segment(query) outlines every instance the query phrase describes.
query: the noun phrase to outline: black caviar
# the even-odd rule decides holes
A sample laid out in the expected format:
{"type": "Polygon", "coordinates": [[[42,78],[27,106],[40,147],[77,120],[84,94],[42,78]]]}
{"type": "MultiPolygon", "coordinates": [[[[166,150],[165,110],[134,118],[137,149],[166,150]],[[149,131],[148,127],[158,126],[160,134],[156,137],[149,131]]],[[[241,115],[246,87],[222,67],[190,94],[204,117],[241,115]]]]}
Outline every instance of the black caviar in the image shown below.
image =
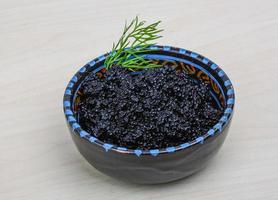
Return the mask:
{"type": "Polygon", "coordinates": [[[79,122],[82,128],[102,141],[131,149],[149,149],[164,148],[177,145],[194,140],[198,137],[204,135],[212,126],[216,124],[222,114],[222,110],[217,107],[209,92],[208,87],[203,83],[192,78],[184,72],[178,72],[171,67],[166,66],[161,68],[156,68],[144,70],[137,74],[127,69],[120,67],[112,67],[101,77],[92,74],[86,78],[79,89],[81,96],[77,111],[79,122]]]}

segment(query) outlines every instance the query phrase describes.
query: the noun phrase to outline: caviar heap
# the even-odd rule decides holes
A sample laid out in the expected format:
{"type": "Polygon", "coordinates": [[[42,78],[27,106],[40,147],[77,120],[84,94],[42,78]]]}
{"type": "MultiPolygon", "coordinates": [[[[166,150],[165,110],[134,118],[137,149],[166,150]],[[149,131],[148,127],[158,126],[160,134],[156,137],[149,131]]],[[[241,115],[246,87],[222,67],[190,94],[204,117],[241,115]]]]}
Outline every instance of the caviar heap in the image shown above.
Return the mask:
{"type": "Polygon", "coordinates": [[[222,114],[222,110],[216,107],[214,101],[210,95],[208,87],[199,81],[192,78],[184,72],[177,73],[176,70],[168,66],[143,70],[139,74],[135,74],[128,69],[116,66],[109,69],[101,79],[93,73],[83,82],[80,88],[81,96],[77,111],[80,123],[82,128],[102,141],[106,143],[110,143],[118,146],[133,149],[154,149],[180,145],[180,144],[191,141],[200,136],[204,135],[212,126],[216,124],[222,114]]]}

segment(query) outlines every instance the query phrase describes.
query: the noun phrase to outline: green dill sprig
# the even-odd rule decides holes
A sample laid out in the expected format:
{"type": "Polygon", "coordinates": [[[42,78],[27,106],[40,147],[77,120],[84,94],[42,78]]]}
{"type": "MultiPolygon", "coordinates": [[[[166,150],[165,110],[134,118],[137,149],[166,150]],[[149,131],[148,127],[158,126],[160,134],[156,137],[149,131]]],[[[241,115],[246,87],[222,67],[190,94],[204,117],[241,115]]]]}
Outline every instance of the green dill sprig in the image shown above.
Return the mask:
{"type": "Polygon", "coordinates": [[[118,42],[113,44],[112,50],[110,55],[106,59],[104,63],[107,69],[113,66],[118,66],[127,68],[132,69],[141,69],[148,68],[161,67],[161,65],[155,64],[150,60],[145,59],[141,54],[144,54],[150,51],[149,47],[155,44],[153,41],[163,36],[157,35],[164,30],[158,29],[158,25],[159,25],[161,21],[159,21],[149,25],[145,25],[146,21],[139,21],[138,16],[134,18],[129,25],[125,24],[124,30],[118,42]]]}

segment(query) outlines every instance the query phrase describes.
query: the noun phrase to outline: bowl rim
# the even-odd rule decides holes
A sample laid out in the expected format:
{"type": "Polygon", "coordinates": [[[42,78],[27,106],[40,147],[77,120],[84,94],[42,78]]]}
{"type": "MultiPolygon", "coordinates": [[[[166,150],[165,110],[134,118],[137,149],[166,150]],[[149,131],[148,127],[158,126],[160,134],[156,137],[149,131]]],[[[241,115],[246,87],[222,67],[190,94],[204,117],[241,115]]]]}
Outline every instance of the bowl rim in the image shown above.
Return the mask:
{"type": "Polygon", "coordinates": [[[169,52],[174,53],[183,54],[201,62],[211,68],[211,70],[215,71],[218,77],[223,81],[224,85],[225,86],[221,88],[226,88],[227,93],[226,106],[224,110],[223,114],[217,123],[209,130],[201,136],[189,142],[170,147],[159,149],[152,149],[148,150],[140,149],[129,149],[125,147],[121,147],[116,145],[103,142],[99,140],[81,128],[79,124],[73,114],[71,100],[74,94],[73,90],[73,86],[78,82],[78,77],[81,77],[83,73],[87,71],[89,68],[93,67],[98,63],[104,61],[109,53],[100,56],[94,59],[81,68],[71,79],[68,84],[64,93],[63,104],[63,108],[67,123],[71,129],[71,132],[83,139],[102,148],[107,152],[109,151],[113,151],[118,153],[131,154],[135,155],[139,157],[143,155],[149,155],[156,156],[160,154],[171,153],[178,151],[183,150],[197,144],[203,144],[207,138],[212,137],[221,133],[226,126],[230,121],[232,117],[234,110],[235,98],[235,94],[234,89],[232,83],[224,71],[216,64],[207,58],[199,54],[185,49],[169,46],[152,45],[148,48],[155,50],[169,52]]]}

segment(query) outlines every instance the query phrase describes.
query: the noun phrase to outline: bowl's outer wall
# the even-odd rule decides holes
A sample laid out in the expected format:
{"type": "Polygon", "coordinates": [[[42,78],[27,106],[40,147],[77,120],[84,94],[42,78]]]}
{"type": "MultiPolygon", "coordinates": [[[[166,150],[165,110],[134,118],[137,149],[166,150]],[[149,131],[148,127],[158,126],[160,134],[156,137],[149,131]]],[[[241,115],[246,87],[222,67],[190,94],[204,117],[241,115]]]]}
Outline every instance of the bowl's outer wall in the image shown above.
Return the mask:
{"type": "Polygon", "coordinates": [[[156,156],[148,155],[137,157],[136,155],[132,154],[119,153],[114,151],[110,151],[106,152],[105,149],[95,145],[93,145],[86,140],[77,135],[69,128],[72,133],[71,135],[78,149],[88,162],[100,171],[112,177],[126,181],[143,184],[155,184],[169,182],[189,176],[205,167],[210,159],[217,153],[226,138],[230,123],[229,123],[221,133],[206,139],[203,144],[197,144],[185,149],[170,153],[160,154],[156,156]]]}
{"type": "MultiPolygon", "coordinates": [[[[202,169],[220,148],[224,141],[230,125],[233,111],[234,97],[233,88],[229,79],[223,81],[219,76],[225,76],[225,74],[221,69],[217,69],[216,65],[212,62],[205,58],[192,52],[173,47],[168,48],[160,46],[156,46],[160,49],[169,49],[166,51],[155,51],[156,54],[163,55],[168,55],[188,60],[193,62],[207,70],[219,83],[223,88],[223,92],[226,96],[226,98],[230,98],[229,107],[228,117],[225,122],[221,123],[217,128],[213,127],[215,133],[196,143],[185,148],[179,148],[172,152],[168,152],[160,149],[158,155],[151,155],[149,150],[147,153],[139,156],[136,155],[133,150],[120,150],[116,148],[106,149],[103,144],[93,143],[88,140],[88,138],[81,137],[77,129],[73,128],[73,124],[77,125],[78,123],[66,121],[72,137],[78,149],[88,162],[101,172],[116,178],[136,183],[149,184],[153,184],[169,182],[186,177],[202,169]]],[[[94,63],[92,67],[88,67],[90,70],[84,70],[87,65],[83,67],[83,72],[75,75],[70,83],[71,86],[66,91],[64,97],[64,101],[70,102],[74,102],[74,96],[67,95],[67,91],[73,94],[75,94],[83,79],[90,73],[98,71],[103,64],[103,56],[101,56],[99,62],[91,61],[94,63]]],[[[64,109],[66,107],[64,103],[64,109]]]]}

